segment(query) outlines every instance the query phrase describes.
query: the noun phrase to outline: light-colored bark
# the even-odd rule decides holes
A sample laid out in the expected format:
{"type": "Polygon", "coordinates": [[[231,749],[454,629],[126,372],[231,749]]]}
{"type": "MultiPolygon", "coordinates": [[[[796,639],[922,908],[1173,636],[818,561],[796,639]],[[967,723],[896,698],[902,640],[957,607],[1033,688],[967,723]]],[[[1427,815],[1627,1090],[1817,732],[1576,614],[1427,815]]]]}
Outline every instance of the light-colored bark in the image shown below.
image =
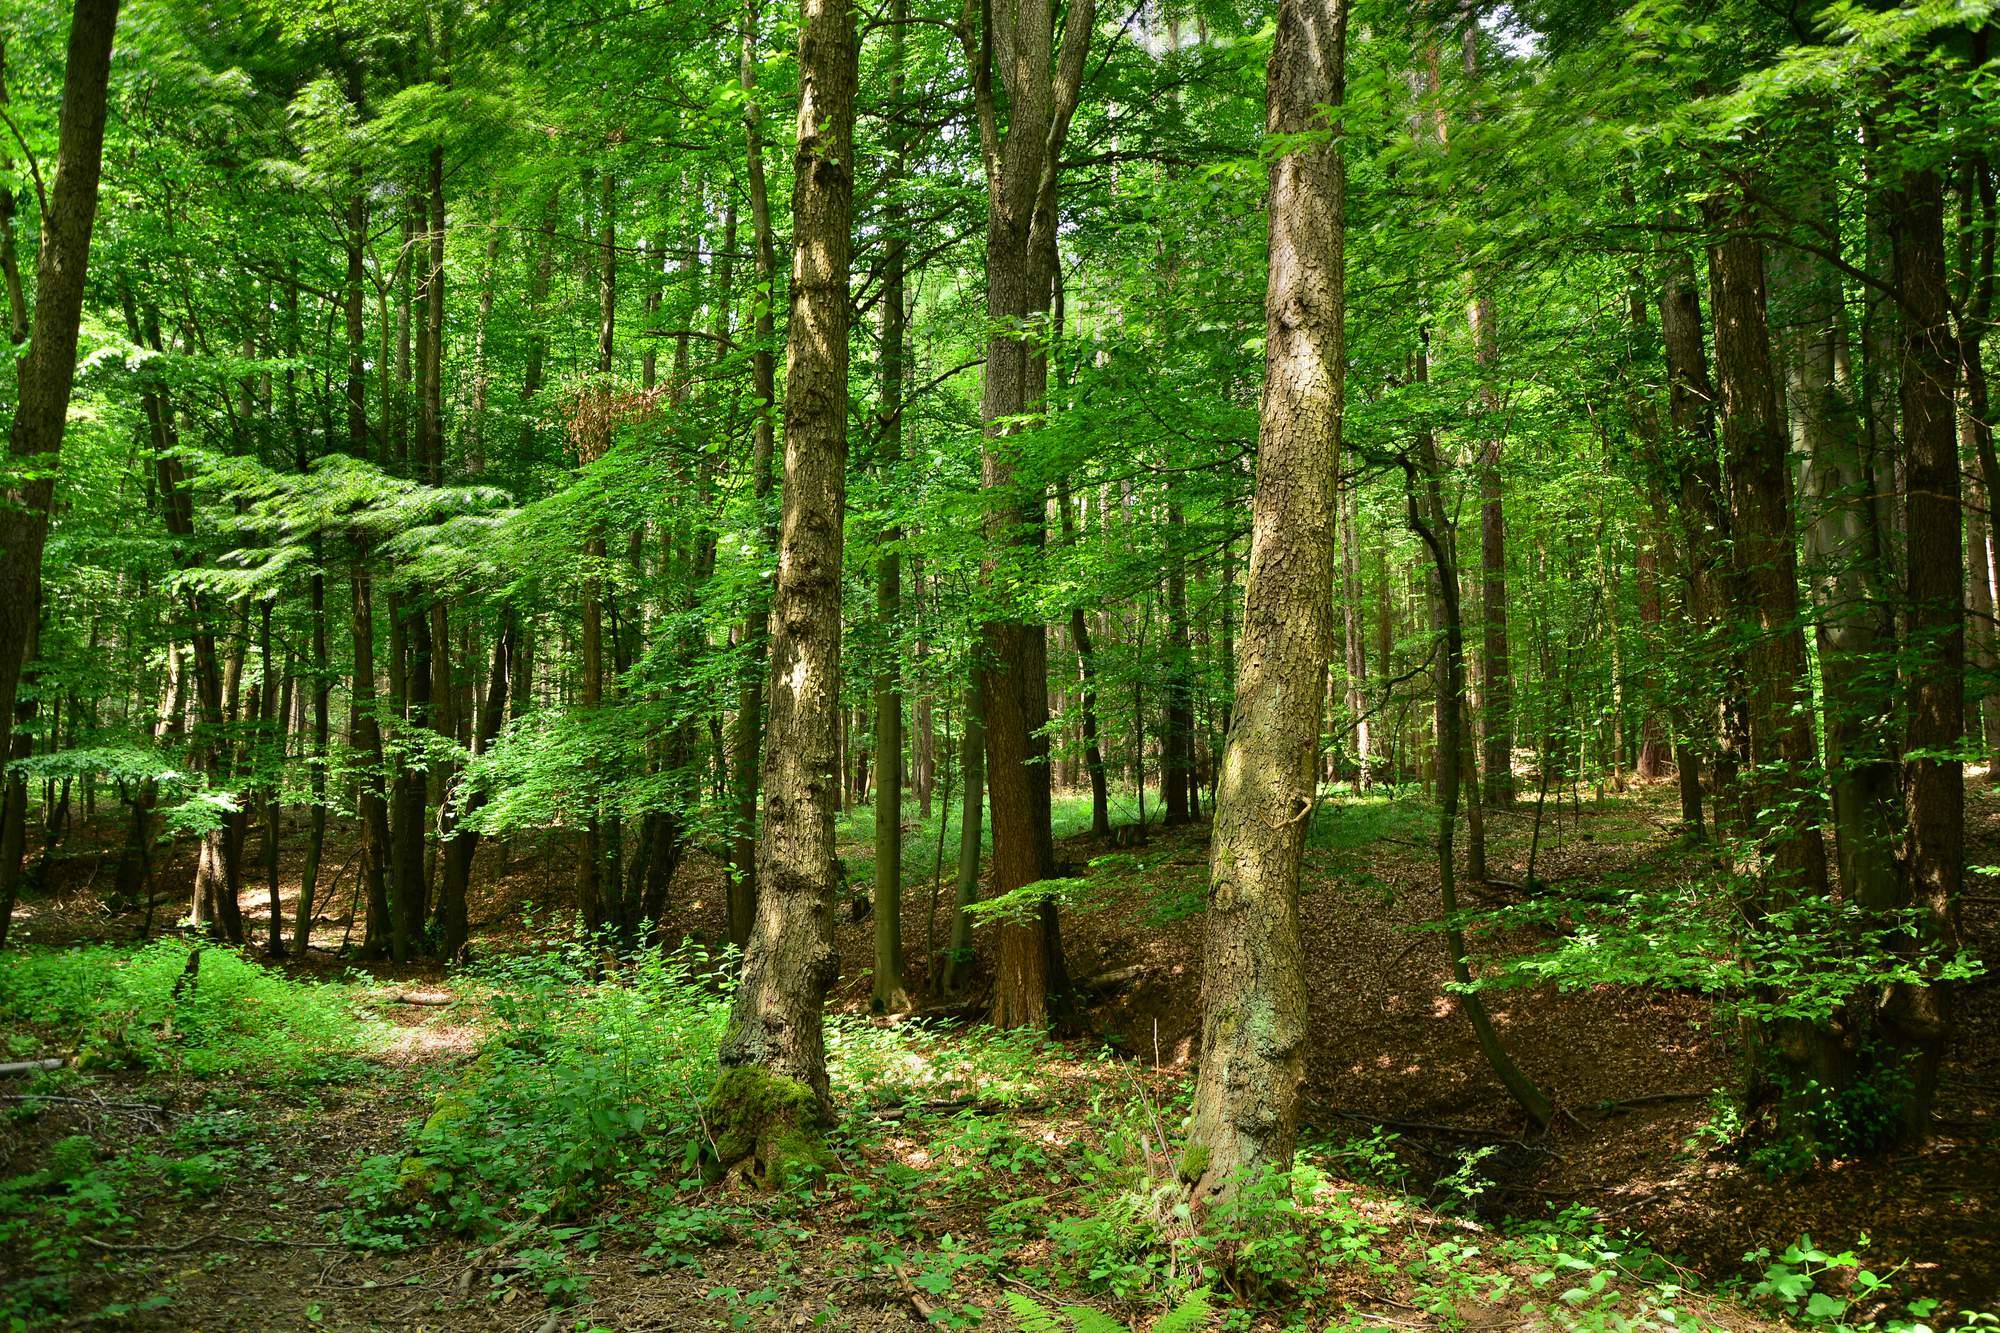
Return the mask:
{"type": "Polygon", "coordinates": [[[1259,463],[1234,710],[1216,793],[1204,935],[1200,1063],[1189,1142],[1179,1169],[1199,1203],[1227,1196],[1250,1171],[1288,1167],[1296,1138],[1308,1010],[1297,896],[1304,842],[1315,801],[1319,730],[1333,631],[1335,500],[1343,387],[1343,169],[1332,112],[1342,100],[1347,8],[1344,0],[1281,0],[1268,74],[1266,133],[1287,136],[1288,151],[1272,160],[1268,193],[1269,276],[1265,302],[1266,376],[1260,409],[1259,463]]]}

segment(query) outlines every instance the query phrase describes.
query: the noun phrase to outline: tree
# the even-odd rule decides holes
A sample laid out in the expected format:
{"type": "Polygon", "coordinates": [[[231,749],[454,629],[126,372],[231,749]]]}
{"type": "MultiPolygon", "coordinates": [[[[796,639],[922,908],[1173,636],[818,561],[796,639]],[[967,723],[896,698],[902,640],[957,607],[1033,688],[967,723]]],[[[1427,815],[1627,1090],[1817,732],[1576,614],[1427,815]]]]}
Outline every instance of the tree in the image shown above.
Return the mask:
{"type": "Polygon", "coordinates": [[[1203,953],[1202,1028],[1193,1121],[1180,1170],[1197,1200],[1207,1204],[1232,1194],[1251,1172],[1289,1166],[1297,1130],[1308,1008],[1297,912],[1305,834],[1314,810],[1326,663],[1331,654],[1336,481],[1343,402],[1343,170],[1333,109],[1342,103],[1348,10],[1344,0],[1283,0],[1267,76],[1266,133],[1286,145],[1269,168],[1265,375],[1258,434],[1258,474],[1235,703],[1215,801],[1203,953]]]}
{"type": "Polygon", "coordinates": [[[839,965],[832,943],[832,911],[837,879],[833,848],[833,817],[841,775],[837,761],[840,704],[841,564],[847,447],[848,295],[857,47],[853,10],[841,0],[804,0],[799,50],[801,89],[793,212],[792,308],[787,342],[783,510],[770,624],[769,720],[761,783],[766,801],[757,846],[759,896],[756,917],[720,1055],[722,1074],[711,1095],[709,1117],[720,1167],[746,1168],[773,1187],[826,1161],[812,1135],[832,1114],[821,1009],[839,965]]]}
{"type": "MultiPolygon", "coordinates": [[[[42,207],[41,237],[37,252],[35,302],[26,351],[16,364],[15,411],[8,442],[12,465],[28,474],[0,506],[0,755],[10,754],[17,688],[38,615],[42,557],[47,535],[50,506],[75,375],[78,337],[93,228],[96,220],[106,120],[110,57],[118,14],[118,0],[79,0],[72,15],[65,65],[55,173],[42,207]]],[[[12,902],[1,904],[0,923],[11,910],[12,902]]]]}

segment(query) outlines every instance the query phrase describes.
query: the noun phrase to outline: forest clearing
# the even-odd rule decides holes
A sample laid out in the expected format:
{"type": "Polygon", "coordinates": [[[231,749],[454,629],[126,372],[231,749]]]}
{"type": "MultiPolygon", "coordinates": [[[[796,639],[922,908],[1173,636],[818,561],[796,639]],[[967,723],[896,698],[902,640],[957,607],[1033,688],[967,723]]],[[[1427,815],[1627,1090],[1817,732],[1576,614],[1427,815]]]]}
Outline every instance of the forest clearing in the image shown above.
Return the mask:
{"type": "Polygon", "coordinates": [[[0,291],[12,359],[0,507],[0,1323],[24,1329],[1008,1329],[1028,1333],[1551,1328],[1958,1332],[2000,1323],[2000,739],[2000,463],[1988,377],[2000,228],[2000,0],[870,0],[0,0],[0,291]]]}

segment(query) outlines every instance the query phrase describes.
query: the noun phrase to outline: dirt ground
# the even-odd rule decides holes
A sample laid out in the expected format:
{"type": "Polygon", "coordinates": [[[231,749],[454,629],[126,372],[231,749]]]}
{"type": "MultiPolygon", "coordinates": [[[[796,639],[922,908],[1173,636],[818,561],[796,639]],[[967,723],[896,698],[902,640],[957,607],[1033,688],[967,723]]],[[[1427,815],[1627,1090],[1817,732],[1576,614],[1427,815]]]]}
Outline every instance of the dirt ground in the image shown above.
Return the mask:
{"type": "MultiPolygon", "coordinates": [[[[2000,1305],[2000,986],[1989,977],[1962,988],[1934,1136],[1924,1147],[1780,1179],[1684,1145],[1708,1115],[1707,1094],[1732,1080],[1730,1055],[1701,998],[1604,986],[1567,994],[1544,988],[1497,993],[1488,1002],[1505,1044],[1566,1112],[1554,1134],[1536,1138],[1482,1061],[1448,981],[1442,935],[1420,928],[1439,914],[1435,872],[1422,831],[1312,849],[1302,910],[1313,1007],[1309,1132],[1337,1140],[1386,1124],[1418,1183],[1454,1168],[1466,1148],[1491,1144],[1489,1211],[1540,1214],[1552,1204],[1584,1203],[1711,1277],[1740,1272],[1746,1250],[1808,1233],[1828,1248],[1858,1247],[1878,1272],[1907,1262],[1906,1286],[1971,1309],[2000,1305]]],[[[269,1168],[204,1200],[142,1217],[131,1245],[106,1246],[72,1307],[84,1311],[172,1292],[167,1312],[129,1314],[131,1327],[515,1328],[546,1333],[571,1325],[527,1291],[496,1304],[486,1290],[511,1286],[510,1273],[461,1243],[399,1254],[358,1253],[335,1240],[352,1163],[394,1149],[429,1105],[429,1082],[415,1077],[333,1088],[274,1114],[269,1168]]],[[[1078,1051],[1106,1042],[1164,1082],[1185,1074],[1198,1028],[1200,917],[1191,908],[1205,873],[1205,825],[1154,832],[1135,873],[1106,875],[1107,891],[1063,926],[1072,975],[1093,985],[1078,1051]]],[[[763,1283],[770,1258],[753,1236],[708,1252],[705,1272],[652,1271],[642,1256],[606,1253],[594,1268],[589,1327],[670,1329],[731,1326],[713,1291],[763,1283]]],[[[1673,875],[1678,857],[1665,789],[1569,808],[1543,831],[1536,875],[1556,883],[1612,874],[1673,875]]],[[[920,1328],[905,1284],[805,1247],[794,1278],[801,1295],[743,1327],[811,1327],[811,1296],[835,1299],[847,1313],[836,1328],[920,1328]]],[[[55,892],[20,906],[15,925],[38,942],[132,937],[138,919],[107,917],[94,882],[117,831],[90,827],[51,869],[55,892]]],[[[82,1130],[113,1138],[155,1132],[195,1090],[112,1080],[84,1103],[21,1128],[0,1122],[0,1173],[50,1136],[82,1130]]],[[[522,906],[561,900],[565,849],[554,843],[483,849],[472,909],[476,940],[492,949],[518,930],[522,906]]],[[[403,1035],[386,1058],[421,1073],[448,1070],[477,1044],[445,1009],[387,1004],[403,1035]]],[[[725,927],[719,865],[697,854],[676,882],[671,932],[719,942],[725,927]]],[[[352,903],[350,870],[324,892],[311,955],[286,966],[333,973],[352,903]]],[[[872,926],[842,910],[838,935],[844,966],[831,1003],[866,1008],[872,926]]],[[[2000,891],[1990,877],[1970,876],[1963,924],[1970,948],[1990,958],[2000,929],[2000,891]]],[[[1533,811],[1527,807],[1490,817],[1492,875],[1520,880],[1533,811]]],[[[1981,788],[1968,809],[1968,862],[2000,864],[2000,800],[1981,788]]],[[[905,938],[919,943],[949,894],[906,893],[905,938]]],[[[450,986],[433,967],[370,967],[384,984],[450,986]]],[[[261,940],[269,905],[261,888],[245,890],[246,929],[261,940]]],[[[1111,849],[1084,838],[1066,840],[1058,854],[1079,865],[1111,849]]],[[[280,884],[295,885],[297,848],[288,846],[280,884]]],[[[156,903],[156,929],[179,913],[178,900],[156,903]]],[[[184,882],[189,867],[167,865],[158,883],[184,882]]]]}

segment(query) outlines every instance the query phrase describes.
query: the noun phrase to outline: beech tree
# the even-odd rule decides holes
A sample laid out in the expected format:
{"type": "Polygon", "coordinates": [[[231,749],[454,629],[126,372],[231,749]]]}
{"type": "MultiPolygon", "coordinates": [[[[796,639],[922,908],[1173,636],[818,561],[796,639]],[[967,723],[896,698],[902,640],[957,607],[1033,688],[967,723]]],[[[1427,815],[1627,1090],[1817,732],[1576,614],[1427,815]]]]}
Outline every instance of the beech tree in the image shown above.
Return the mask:
{"type": "Polygon", "coordinates": [[[1288,1166],[1297,1133],[1308,1012],[1298,917],[1299,874],[1306,828],[1314,810],[1326,663],[1331,656],[1336,480],[1343,404],[1343,172],[1335,111],[1342,101],[1348,10],[1344,2],[1284,2],[1267,76],[1266,133],[1289,138],[1271,167],[1268,201],[1269,275],[1265,299],[1266,373],[1260,409],[1257,485],[1235,704],[1216,797],[1203,951],[1202,1034],[1194,1116],[1180,1173],[1203,1203],[1229,1195],[1256,1169],[1288,1166]]]}

